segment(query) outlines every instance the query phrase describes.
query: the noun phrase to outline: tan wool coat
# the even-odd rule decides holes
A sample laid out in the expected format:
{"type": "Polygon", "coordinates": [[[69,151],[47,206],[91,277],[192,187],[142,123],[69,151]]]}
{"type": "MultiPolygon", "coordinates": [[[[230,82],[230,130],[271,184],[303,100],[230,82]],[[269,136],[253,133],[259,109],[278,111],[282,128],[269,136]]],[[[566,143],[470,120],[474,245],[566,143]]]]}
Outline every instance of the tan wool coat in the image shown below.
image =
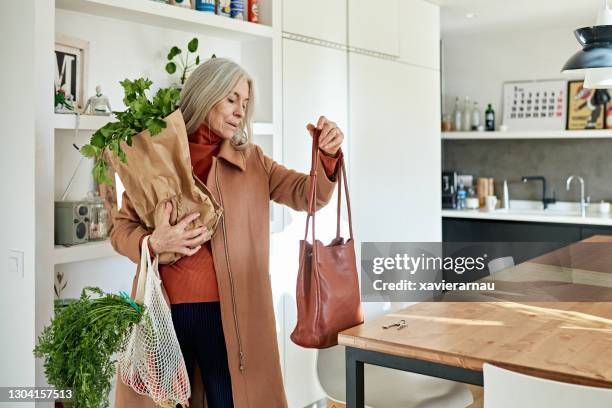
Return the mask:
{"type": "MultiPolygon", "coordinates": [[[[236,150],[228,140],[224,140],[210,170],[206,185],[224,210],[223,218],[212,239],[212,250],[219,291],[222,322],[228,357],[235,408],[285,408],[287,404],[283,386],[275,325],[274,309],[269,272],[269,217],[270,199],[299,211],[307,211],[311,176],[284,167],[262,153],[261,147],[252,144],[244,150],[236,150]]],[[[149,233],[140,222],[125,193],[122,208],[115,217],[110,239],[115,250],[138,264],[140,260],[139,240],[143,234],[149,233]]],[[[150,398],[137,396],[118,380],[116,395],[116,408],[155,407],[150,398]]],[[[317,209],[327,204],[332,197],[336,182],[326,176],[322,162],[318,162],[317,169],[317,209]]],[[[203,387],[197,366],[190,407],[205,407],[203,387]]],[[[131,288],[134,297],[138,269],[131,288]]]]}

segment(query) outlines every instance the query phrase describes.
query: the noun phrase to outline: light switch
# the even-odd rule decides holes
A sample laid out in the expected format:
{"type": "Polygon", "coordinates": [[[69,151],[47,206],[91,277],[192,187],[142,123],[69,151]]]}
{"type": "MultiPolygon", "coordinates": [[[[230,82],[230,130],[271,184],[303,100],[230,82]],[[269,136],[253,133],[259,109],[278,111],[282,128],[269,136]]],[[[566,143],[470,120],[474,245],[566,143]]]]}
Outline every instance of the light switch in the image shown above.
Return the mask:
{"type": "Polygon", "coordinates": [[[8,265],[9,273],[13,273],[17,275],[22,278],[24,277],[24,255],[23,251],[9,250],[8,265]]]}

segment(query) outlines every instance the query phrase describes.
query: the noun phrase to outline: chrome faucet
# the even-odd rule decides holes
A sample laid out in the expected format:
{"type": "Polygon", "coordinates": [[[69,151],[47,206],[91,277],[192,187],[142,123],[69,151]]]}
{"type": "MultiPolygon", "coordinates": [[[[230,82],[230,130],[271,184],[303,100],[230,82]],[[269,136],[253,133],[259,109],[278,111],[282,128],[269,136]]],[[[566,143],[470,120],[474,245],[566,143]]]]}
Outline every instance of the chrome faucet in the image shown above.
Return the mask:
{"type": "Polygon", "coordinates": [[[575,177],[580,183],[580,202],[581,216],[584,217],[586,216],[586,209],[590,203],[590,197],[585,198],[585,186],[583,178],[579,176],[572,175],[567,178],[566,185],[566,190],[569,191],[571,182],[575,177]]]}

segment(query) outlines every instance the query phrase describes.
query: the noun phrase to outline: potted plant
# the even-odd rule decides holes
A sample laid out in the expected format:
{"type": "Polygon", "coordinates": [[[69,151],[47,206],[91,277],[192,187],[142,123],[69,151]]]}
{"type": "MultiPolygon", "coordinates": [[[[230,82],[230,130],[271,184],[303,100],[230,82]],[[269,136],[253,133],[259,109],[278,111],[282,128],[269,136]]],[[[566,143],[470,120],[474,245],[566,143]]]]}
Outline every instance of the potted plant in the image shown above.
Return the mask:
{"type": "MultiPolygon", "coordinates": [[[[178,68],[180,75],[179,79],[181,84],[176,86],[181,90],[183,85],[184,85],[188,75],[194,68],[200,64],[200,55],[195,56],[195,61],[190,61],[190,54],[195,54],[198,48],[199,43],[197,38],[193,38],[187,45],[187,53],[184,53],[178,46],[173,46],[167,54],[167,59],[168,61],[165,67],[166,72],[172,75],[176,73],[178,68]],[[176,57],[179,57],[177,62],[174,61],[176,57]]],[[[212,58],[216,57],[213,53],[212,58]]]]}

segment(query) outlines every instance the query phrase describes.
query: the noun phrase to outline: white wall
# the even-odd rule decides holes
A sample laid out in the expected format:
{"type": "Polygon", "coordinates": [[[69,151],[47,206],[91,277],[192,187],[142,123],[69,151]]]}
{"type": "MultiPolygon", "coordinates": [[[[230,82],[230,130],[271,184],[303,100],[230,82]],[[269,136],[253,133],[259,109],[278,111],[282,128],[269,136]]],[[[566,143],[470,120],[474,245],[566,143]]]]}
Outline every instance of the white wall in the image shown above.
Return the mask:
{"type": "Polygon", "coordinates": [[[591,25],[591,21],[576,21],[575,25],[557,28],[488,31],[474,34],[448,34],[442,38],[443,90],[444,112],[451,113],[456,95],[463,101],[464,96],[469,96],[472,101],[476,100],[483,110],[488,102],[493,104],[498,125],[502,114],[502,85],[506,81],[545,79],[572,79],[560,73],[561,68],[570,56],[581,48],[572,33],[575,28],[584,25],[591,25]]]}
{"type": "Polygon", "coordinates": [[[0,324],[2,328],[0,339],[0,386],[33,386],[35,382],[35,371],[33,359],[35,306],[33,301],[35,294],[35,193],[34,189],[35,167],[35,119],[36,83],[32,80],[36,73],[35,48],[36,50],[34,0],[5,3],[0,18],[3,33],[0,37],[0,51],[3,63],[0,85],[5,97],[0,100],[0,115],[3,125],[2,138],[3,146],[0,150],[0,170],[2,174],[2,189],[5,193],[0,203],[0,220],[2,227],[0,238],[0,269],[3,282],[0,286],[0,324]],[[24,251],[24,277],[8,273],[8,253],[9,249],[24,251]]]}

